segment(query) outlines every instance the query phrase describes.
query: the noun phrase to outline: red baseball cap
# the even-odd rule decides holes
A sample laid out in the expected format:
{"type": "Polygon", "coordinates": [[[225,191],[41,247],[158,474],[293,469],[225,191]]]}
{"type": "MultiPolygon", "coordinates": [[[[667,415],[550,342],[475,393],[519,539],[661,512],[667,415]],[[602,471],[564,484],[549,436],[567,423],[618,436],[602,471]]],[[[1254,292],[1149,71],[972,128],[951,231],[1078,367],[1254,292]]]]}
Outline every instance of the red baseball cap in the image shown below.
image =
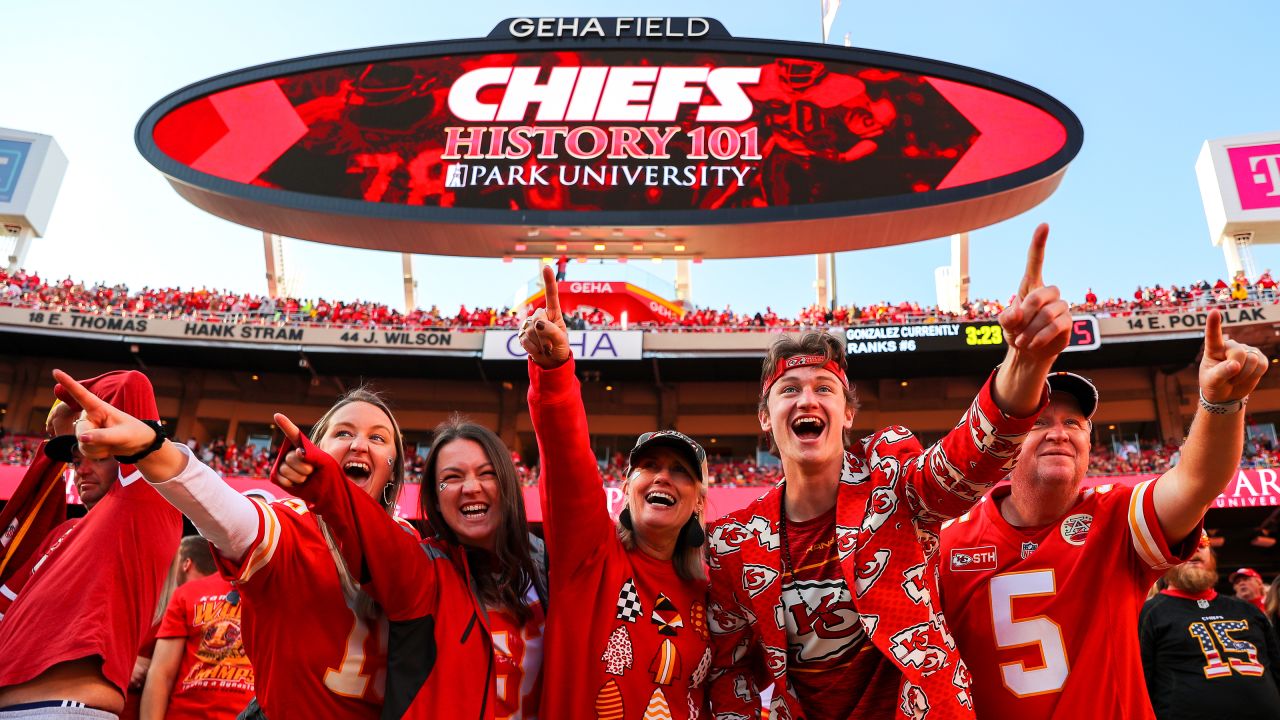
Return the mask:
{"type": "Polygon", "coordinates": [[[1229,582],[1233,584],[1241,577],[1250,577],[1262,579],[1260,574],[1255,570],[1251,568],[1241,568],[1229,575],[1229,582]]]}

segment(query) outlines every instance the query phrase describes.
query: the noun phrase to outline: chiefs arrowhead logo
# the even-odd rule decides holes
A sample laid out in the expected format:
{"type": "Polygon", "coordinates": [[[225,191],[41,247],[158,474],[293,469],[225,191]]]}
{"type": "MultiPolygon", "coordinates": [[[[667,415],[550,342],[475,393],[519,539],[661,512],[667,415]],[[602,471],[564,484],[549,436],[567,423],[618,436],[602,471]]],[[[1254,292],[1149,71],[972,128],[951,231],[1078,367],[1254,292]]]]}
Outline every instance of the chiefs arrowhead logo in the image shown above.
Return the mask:
{"type": "Polygon", "coordinates": [[[842,561],[855,550],[858,544],[860,529],[844,526],[836,525],[836,538],[838,558],[842,561]]]}
{"type": "Polygon", "coordinates": [[[777,570],[763,565],[749,564],[743,566],[742,580],[743,586],[748,593],[750,597],[754,598],[773,584],[780,574],[777,570]]]}
{"type": "Polygon", "coordinates": [[[891,551],[887,549],[881,549],[874,552],[871,558],[858,564],[856,570],[855,584],[857,597],[862,597],[875,583],[884,571],[891,555],[891,551]]]}

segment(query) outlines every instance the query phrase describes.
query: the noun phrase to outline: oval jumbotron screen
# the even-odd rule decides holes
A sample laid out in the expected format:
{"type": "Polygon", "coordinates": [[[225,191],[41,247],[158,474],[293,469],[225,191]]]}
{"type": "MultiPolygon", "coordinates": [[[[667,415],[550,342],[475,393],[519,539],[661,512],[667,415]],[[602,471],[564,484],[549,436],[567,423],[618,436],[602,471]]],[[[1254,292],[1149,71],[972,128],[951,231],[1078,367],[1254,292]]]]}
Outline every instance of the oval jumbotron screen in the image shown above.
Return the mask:
{"type": "Polygon", "coordinates": [[[1051,194],[1082,143],[1082,128],[1070,110],[1044,93],[1004,78],[934,61],[831,46],[712,37],[697,41],[518,41],[489,39],[402,46],[311,57],[246,70],[198,83],[159,102],[137,127],[138,146],[183,196],[201,208],[235,222],[287,236],[374,249],[468,256],[547,256],[579,241],[617,255],[677,250],[705,258],[781,255],[846,250],[915,241],[985,226],[1027,210],[1051,194]]]}

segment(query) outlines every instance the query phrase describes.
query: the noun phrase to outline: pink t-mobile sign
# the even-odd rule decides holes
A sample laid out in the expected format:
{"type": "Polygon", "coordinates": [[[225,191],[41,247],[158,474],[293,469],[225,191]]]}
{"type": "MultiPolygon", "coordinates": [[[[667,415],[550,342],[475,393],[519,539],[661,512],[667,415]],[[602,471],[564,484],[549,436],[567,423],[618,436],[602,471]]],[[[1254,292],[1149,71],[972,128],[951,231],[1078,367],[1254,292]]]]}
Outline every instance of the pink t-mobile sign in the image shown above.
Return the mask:
{"type": "Polygon", "coordinates": [[[1252,146],[1227,148],[1228,154],[1241,204],[1243,210],[1267,208],[1280,208],[1280,144],[1269,144],[1252,146]]]}

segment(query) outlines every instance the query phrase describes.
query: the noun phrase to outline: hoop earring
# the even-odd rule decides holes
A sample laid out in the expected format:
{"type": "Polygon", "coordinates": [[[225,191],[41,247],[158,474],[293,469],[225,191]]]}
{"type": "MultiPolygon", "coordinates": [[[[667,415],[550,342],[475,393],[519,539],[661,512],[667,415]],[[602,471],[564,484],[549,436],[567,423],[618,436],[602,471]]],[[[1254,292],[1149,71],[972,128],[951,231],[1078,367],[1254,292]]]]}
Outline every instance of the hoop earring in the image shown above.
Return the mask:
{"type": "Polygon", "coordinates": [[[624,507],[619,516],[619,522],[623,527],[629,531],[634,531],[634,527],[631,512],[629,507],[624,507]]]}
{"type": "Polygon", "coordinates": [[[394,483],[390,482],[382,488],[382,498],[384,506],[390,506],[393,502],[395,498],[394,490],[395,491],[394,483]],[[389,490],[393,491],[389,497],[388,494],[389,490]]]}

